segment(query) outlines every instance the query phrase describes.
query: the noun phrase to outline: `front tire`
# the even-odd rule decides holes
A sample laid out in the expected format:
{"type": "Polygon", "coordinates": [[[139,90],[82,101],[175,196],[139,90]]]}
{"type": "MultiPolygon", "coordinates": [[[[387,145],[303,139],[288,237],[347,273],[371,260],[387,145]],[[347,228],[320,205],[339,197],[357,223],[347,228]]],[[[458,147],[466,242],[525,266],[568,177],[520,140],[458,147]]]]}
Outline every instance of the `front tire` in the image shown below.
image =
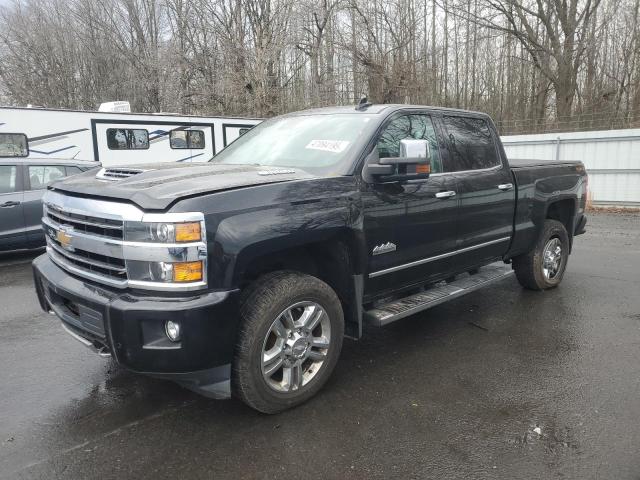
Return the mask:
{"type": "Polygon", "coordinates": [[[540,236],[534,248],[529,252],[513,259],[512,265],[519,283],[525,288],[533,290],[542,290],[557,287],[562,280],[567,264],[570,246],[569,239],[565,226],[559,221],[547,219],[544,225],[540,236]]]}
{"type": "Polygon", "coordinates": [[[261,277],[244,292],[240,307],[241,328],[233,365],[232,380],[233,394],[253,408],[264,413],[273,414],[298,405],[306,401],[317,393],[327,381],[337,362],[341,350],[344,331],[344,319],[341,304],[336,294],[326,283],[315,277],[295,272],[274,272],[261,277]]]}

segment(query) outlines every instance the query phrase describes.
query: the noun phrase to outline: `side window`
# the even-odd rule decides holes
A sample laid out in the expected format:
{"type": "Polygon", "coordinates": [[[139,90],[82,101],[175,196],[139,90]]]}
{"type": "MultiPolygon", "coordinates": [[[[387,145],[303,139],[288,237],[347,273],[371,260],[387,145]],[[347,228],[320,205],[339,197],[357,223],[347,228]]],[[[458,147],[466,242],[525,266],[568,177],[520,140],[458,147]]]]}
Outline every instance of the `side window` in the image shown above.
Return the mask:
{"type": "Polygon", "coordinates": [[[11,193],[16,192],[17,167],[15,166],[0,165],[0,194],[11,193]]]}
{"type": "Polygon", "coordinates": [[[444,116],[443,121],[447,132],[451,154],[451,171],[459,171],[491,168],[500,164],[495,144],[486,121],[482,119],[454,116],[444,116]]]}
{"type": "Polygon", "coordinates": [[[431,173],[442,173],[442,164],[439,153],[438,142],[437,136],[430,116],[421,114],[410,114],[397,117],[388,124],[383,131],[378,141],[377,146],[380,158],[398,157],[400,150],[400,141],[404,139],[423,139],[429,141],[432,156],[431,173]]]}
{"type": "Polygon", "coordinates": [[[239,136],[241,136],[248,132],[251,129],[249,128],[240,128],[239,131],[239,136]]]}
{"type": "Polygon", "coordinates": [[[77,174],[82,173],[83,170],[78,167],[72,166],[66,166],[66,175],[69,176],[77,174]]]}
{"type": "Polygon", "coordinates": [[[125,129],[109,128],[107,131],[107,145],[110,150],[126,150],[149,149],[149,142],[148,131],[143,129],[125,129]]]}
{"type": "Polygon", "coordinates": [[[50,165],[48,166],[28,166],[28,172],[30,187],[31,190],[36,190],[45,188],[50,183],[66,176],[65,167],[61,166],[50,165]]]}
{"type": "Polygon", "coordinates": [[[170,147],[173,149],[188,149],[187,132],[184,130],[172,130],[170,133],[170,147]]]}
{"type": "Polygon", "coordinates": [[[172,130],[170,133],[170,147],[173,149],[205,149],[205,138],[203,130],[172,130]]]}
{"type": "Polygon", "coordinates": [[[0,133],[0,157],[27,157],[29,153],[28,148],[28,141],[25,134],[17,133],[0,133]]]}
{"type": "Polygon", "coordinates": [[[205,139],[204,132],[200,130],[192,130],[188,131],[188,135],[189,145],[191,149],[205,149],[205,139]]]}

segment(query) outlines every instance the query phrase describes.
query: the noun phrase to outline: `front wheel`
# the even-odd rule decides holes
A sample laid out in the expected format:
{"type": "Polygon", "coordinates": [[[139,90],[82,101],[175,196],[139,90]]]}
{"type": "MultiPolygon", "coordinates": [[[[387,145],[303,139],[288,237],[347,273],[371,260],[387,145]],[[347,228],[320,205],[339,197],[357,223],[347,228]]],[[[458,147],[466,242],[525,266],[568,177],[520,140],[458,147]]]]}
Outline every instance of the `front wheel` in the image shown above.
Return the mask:
{"type": "Polygon", "coordinates": [[[560,221],[547,219],[539,238],[533,249],[527,253],[513,258],[513,266],[518,280],[523,287],[533,290],[542,290],[556,287],[562,280],[567,264],[569,253],[569,238],[565,227],[560,221]]]}
{"type": "Polygon", "coordinates": [[[339,299],[333,290],[318,278],[295,272],[276,272],[264,276],[253,284],[243,296],[240,309],[242,325],[233,366],[233,393],[251,407],[265,413],[276,413],[303,403],[317,393],[327,380],[335,366],[341,349],[344,330],[343,312],[339,299]]]}

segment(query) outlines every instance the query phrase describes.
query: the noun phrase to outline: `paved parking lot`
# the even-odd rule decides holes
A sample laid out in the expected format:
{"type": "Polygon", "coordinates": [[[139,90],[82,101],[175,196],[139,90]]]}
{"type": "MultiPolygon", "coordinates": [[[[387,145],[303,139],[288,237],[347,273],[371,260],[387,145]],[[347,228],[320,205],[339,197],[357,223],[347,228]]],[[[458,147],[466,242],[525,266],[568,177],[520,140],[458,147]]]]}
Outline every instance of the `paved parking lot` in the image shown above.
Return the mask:
{"type": "Polygon", "coordinates": [[[640,215],[591,215],[587,234],[577,239],[562,287],[543,293],[523,291],[514,278],[382,329],[368,329],[362,342],[347,341],[336,372],[321,394],[300,408],[275,416],[263,416],[235,401],[210,401],[168,382],[136,376],[93,354],[63,332],[54,318],[40,311],[31,285],[30,254],[0,256],[0,478],[355,478],[553,478],[640,479],[640,215]]]}

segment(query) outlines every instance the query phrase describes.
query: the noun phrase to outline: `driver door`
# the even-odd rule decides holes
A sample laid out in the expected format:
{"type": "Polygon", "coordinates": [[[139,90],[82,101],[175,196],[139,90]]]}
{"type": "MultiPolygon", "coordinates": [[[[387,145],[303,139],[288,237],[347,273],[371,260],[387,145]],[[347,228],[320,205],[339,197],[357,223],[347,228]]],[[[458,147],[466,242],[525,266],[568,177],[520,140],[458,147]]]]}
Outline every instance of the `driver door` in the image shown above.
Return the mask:
{"type": "Polygon", "coordinates": [[[20,248],[24,248],[26,236],[24,230],[23,200],[24,194],[22,187],[20,171],[20,165],[15,164],[11,165],[4,164],[0,166],[0,250],[20,248]]]}
{"type": "Polygon", "coordinates": [[[455,250],[456,240],[457,197],[447,194],[456,191],[456,182],[453,175],[442,175],[443,169],[441,150],[442,140],[429,113],[412,112],[398,114],[392,117],[383,128],[376,145],[380,158],[399,156],[400,141],[404,139],[424,139],[429,141],[431,152],[431,174],[428,179],[403,183],[369,183],[365,185],[362,197],[364,209],[364,227],[368,252],[368,273],[365,283],[365,297],[371,297],[412,285],[446,277],[451,269],[450,258],[442,255],[455,250]]]}

